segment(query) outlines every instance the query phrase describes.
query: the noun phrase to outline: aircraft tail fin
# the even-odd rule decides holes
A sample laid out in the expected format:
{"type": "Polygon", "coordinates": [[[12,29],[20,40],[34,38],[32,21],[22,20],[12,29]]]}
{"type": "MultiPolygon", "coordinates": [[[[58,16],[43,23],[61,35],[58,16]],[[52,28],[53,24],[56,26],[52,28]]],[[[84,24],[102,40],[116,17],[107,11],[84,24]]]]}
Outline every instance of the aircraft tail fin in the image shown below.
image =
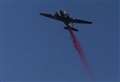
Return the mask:
{"type": "Polygon", "coordinates": [[[64,27],[64,29],[68,30],[68,28],[70,28],[75,31],[78,31],[78,29],[71,27],[64,27]]]}

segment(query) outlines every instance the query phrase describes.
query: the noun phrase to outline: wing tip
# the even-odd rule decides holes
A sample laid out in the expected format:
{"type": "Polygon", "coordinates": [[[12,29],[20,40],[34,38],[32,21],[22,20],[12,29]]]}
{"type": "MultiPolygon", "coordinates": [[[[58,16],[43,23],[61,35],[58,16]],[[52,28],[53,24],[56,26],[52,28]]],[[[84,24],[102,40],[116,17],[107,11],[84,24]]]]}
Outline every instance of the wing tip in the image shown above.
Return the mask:
{"type": "Polygon", "coordinates": [[[89,22],[89,24],[93,24],[93,22],[89,22]]]}
{"type": "Polygon", "coordinates": [[[44,15],[44,13],[40,13],[40,15],[44,15]]]}

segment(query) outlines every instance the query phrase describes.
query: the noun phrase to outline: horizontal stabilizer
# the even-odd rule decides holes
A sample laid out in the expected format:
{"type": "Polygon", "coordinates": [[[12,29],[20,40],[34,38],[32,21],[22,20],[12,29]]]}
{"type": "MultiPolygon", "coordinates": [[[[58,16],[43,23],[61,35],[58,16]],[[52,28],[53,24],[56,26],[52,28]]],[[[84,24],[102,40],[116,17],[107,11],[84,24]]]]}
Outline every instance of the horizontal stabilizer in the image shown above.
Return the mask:
{"type": "Polygon", "coordinates": [[[75,31],[78,31],[78,29],[70,27],[64,27],[65,30],[66,28],[66,30],[70,28],[71,29],[75,31]]]}

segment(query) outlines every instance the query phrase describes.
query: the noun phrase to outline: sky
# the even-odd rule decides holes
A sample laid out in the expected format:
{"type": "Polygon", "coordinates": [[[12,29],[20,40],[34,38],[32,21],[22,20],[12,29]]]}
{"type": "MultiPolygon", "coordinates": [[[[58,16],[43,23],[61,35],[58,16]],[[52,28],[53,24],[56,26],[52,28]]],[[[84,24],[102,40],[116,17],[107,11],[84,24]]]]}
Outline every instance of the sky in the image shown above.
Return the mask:
{"type": "Polygon", "coordinates": [[[81,43],[82,47],[89,62],[94,75],[95,82],[118,82],[120,81],[118,73],[118,29],[118,13],[117,11],[118,7],[117,0],[68,0],[13,0],[0,0],[0,79],[5,82],[9,81],[24,82],[28,81],[33,82],[87,82],[91,81],[87,80],[85,75],[81,68],[80,59],[77,53],[74,48],[68,31],[63,29],[65,25],[59,22],[40,16],[40,12],[44,12],[53,13],[61,9],[68,11],[72,17],[93,21],[93,25],[85,25],[77,24],[76,27],[80,30],[76,34],[78,38],[81,43]]]}

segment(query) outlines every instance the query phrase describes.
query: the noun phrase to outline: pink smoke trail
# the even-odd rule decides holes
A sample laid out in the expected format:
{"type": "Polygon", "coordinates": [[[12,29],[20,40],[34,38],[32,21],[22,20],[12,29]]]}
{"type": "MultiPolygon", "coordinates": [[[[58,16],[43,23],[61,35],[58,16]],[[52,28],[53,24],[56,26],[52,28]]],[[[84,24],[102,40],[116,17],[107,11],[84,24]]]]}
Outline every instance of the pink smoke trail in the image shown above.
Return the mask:
{"type": "Polygon", "coordinates": [[[93,78],[92,79],[92,74],[87,60],[83,51],[83,49],[82,49],[80,44],[72,29],[70,28],[68,28],[68,30],[71,36],[74,46],[78,53],[80,57],[81,63],[83,67],[83,69],[89,78],[90,79],[92,80],[93,78]]]}

